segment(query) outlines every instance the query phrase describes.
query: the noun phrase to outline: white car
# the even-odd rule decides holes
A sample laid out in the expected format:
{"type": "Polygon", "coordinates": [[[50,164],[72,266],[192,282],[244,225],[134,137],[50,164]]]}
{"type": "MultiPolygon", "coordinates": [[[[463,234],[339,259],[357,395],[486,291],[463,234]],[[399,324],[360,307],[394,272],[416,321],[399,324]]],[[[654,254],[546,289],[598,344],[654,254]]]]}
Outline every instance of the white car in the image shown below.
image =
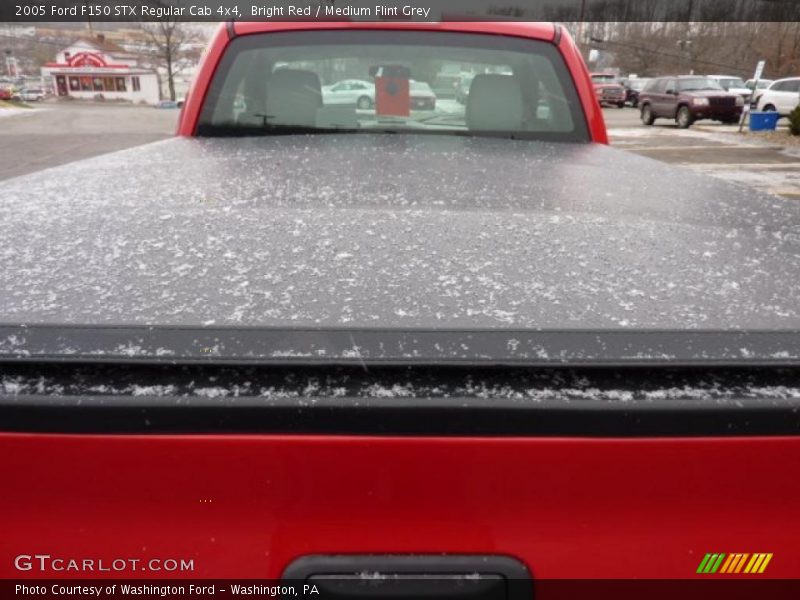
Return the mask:
{"type": "Polygon", "coordinates": [[[756,86],[756,81],[752,79],[746,80],[746,85],[748,89],[753,90],[755,86],[759,91],[765,90],[772,84],[774,80],[770,79],[759,79],[756,86]]]}
{"type": "Polygon", "coordinates": [[[354,105],[360,109],[368,109],[373,107],[375,103],[375,86],[372,82],[360,80],[344,80],[331,85],[322,87],[322,96],[324,105],[354,105]]]}
{"type": "Polygon", "coordinates": [[[800,104],[800,77],[794,77],[774,81],[767,90],[763,91],[758,99],[757,110],[761,111],[770,112],[776,111],[782,116],[787,116],[796,107],[800,104]]]}
{"type": "Polygon", "coordinates": [[[718,75],[709,75],[708,78],[717,81],[722,88],[729,92],[737,94],[743,97],[747,102],[752,94],[752,90],[748,88],[745,82],[742,78],[736,76],[718,75]]]}
{"type": "Polygon", "coordinates": [[[39,102],[45,99],[46,95],[43,89],[35,88],[25,88],[19,92],[19,97],[22,101],[27,102],[39,102]]]}
{"type": "Polygon", "coordinates": [[[746,81],[746,86],[752,91],[751,100],[751,105],[755,106],[757,103],[762,93],[775,81],[771,79],[760,79],[756,82],[753,78],[746,81]]]}

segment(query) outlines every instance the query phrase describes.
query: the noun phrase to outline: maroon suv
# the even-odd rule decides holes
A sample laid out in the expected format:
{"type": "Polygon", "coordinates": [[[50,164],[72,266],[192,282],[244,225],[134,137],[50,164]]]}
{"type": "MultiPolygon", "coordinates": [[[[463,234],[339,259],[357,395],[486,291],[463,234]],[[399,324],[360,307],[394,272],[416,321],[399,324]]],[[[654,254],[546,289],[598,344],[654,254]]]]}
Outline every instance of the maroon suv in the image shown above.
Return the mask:
{"type": "Polygon", "coordinates": [[[642,122],[646,125],[652,125],[657,118],[665,118],[674,119],[680,128],[689,128],[696,120],[711,119],[730,124],[738,122],[743,111],[744,101],[740,95],[725,91],[715,80],[700,76],[677,76],[673,77],[662,77],[651,80],[639,95],[642,122]]]}

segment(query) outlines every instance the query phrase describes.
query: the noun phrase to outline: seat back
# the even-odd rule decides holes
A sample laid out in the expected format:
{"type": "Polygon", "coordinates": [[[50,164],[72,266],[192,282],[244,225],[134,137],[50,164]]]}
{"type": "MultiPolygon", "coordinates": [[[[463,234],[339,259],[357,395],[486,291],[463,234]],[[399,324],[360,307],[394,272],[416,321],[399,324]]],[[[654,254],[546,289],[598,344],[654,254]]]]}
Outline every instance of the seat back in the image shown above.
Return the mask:
{"type": "Polygon", "coordinates": [[[291,69],[279,69],[272,74],[268,83],[266,97],[266,104],[267,122],[272,125],[292,125],[312,127],[316,125],[317,110],[322,106],[321,84],[318,75],[311,71],[291,69]]]}
{"type": "Polygon", "coordinates": [[[467,127],[471,130],[496,131],[520,131],[523,127],[523,101],[521,89],[518,81],[514,76],[498,74],[480,74],[475,76],[471,84],[467,101],[466,112],[467,127]]]}

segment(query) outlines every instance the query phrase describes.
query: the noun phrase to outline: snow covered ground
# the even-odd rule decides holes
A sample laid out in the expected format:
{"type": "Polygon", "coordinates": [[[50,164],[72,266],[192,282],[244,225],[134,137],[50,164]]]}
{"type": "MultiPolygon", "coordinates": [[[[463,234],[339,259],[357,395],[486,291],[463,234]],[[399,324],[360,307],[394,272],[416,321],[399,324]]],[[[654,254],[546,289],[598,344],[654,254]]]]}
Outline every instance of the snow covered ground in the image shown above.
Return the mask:
{"type": "Polygon", "coordinates": [[[604,110],[612,145],[668,163],[680,165],[734,183],[794,200],[800,200],[800,145],[775,143],[779,136],[764,136],[748,133],[738,133],[738,126],[725,126],[712,122],[700,122],[687,130],[678,129],[674,124],[666,120],[658,121],[655,126],[645,127],[638,121],[638,110],[604,110]]]}
{"type": "Polygon", "coordinates": [[[0,106],[0,118],[3,118],[15,116],[31,115],[37,112],[35,109],[26,108],[10,107],[0,106]]]}

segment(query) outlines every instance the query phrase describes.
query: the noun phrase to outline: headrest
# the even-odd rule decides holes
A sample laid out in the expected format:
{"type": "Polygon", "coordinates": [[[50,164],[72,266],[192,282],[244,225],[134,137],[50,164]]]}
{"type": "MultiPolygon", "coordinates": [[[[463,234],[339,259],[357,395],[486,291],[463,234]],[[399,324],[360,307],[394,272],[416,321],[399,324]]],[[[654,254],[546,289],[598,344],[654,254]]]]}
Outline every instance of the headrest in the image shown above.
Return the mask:
{"type": "Polygon", "coordinates": [[[523,123],[523,100],[520,86],[518,80],[514,76],[499,74],[477,74],[471,84],[467,101],[466,112],[467,127],[471,130],[498,131],[518,131],[522,129],[523,123]]]}
{"type": "Polygon", "coordinates": [[[272,74],[267,86],[266,111],[270,117],[267,123],[281,125],[294,125],[315,127],[317,110],[322,106],[321,84],[318,75],[311,71],[288,69],[278,69],[272,74]]]}

